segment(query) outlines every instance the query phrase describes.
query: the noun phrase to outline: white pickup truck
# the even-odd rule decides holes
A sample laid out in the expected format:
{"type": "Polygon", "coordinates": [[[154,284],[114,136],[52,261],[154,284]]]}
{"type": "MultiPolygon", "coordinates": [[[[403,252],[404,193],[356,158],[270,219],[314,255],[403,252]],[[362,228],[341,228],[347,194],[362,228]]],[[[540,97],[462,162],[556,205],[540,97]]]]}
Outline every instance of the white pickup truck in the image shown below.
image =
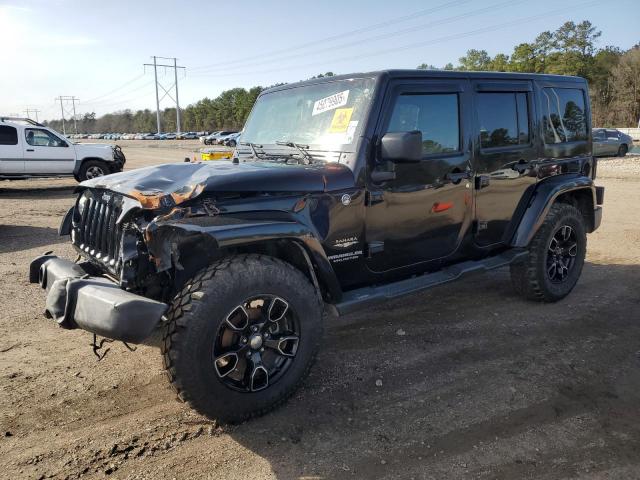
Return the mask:
{"type": "Polygon", "coordinates": [[[119,146],[106,144],[73,143],[61,134],[30,119],[7,117],[0,117],[0,179],[20,179],[34,177],[48,177],[73,176],[78,182],[116,172],[121,172],[126,160],[119,146]]]}

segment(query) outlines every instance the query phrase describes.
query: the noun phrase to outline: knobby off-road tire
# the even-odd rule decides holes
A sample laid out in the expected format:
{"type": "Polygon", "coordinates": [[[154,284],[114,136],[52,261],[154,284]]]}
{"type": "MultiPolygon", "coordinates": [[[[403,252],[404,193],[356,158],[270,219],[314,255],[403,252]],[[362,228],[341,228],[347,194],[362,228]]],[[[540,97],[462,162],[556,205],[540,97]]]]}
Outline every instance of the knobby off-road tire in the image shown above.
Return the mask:
{"type": "Polygon", "coordinates": [[[584,263],[587,240],[583,216],[574,206],[557,202],[551,208],[543,224],[533,238],[528,248],[529,254],[525,261],[511,265],[511,275],[512,283],[516,291],[527,299],[546,302],[555,302],[567,296],[575,286],[580,276],[584,263]]]}
{"type": "Polygon", "coordinates": [[[169,311],[162,344],[164,366],[172,386],[180,399],[205,416],[224,422],[237,423],[265,413],[284,402],[298,387],[307,374],[317,353],[322,335],[322,304],[315,289],[304,274],[286,262],[268,256],[249,254],[228,257],[213,264],[197,273],[174,299],[169,311]]]}

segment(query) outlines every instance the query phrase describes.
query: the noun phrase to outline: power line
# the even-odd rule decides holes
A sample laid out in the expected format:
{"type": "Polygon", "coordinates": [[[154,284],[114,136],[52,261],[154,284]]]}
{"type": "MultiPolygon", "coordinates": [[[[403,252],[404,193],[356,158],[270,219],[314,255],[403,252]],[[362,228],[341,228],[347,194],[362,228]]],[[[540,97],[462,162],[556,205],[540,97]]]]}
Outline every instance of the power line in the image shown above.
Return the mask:
{"type": "Polygon", "coordinates": [[[176,106],[176,121],[177,131],[179,134],[181,130],[180,121],[180,111],[178,91],[178,79],[177,70],[180,69],[186,70],[186,67],[180,66],[177,65],[177,58],[173,57],[167,57],[153,56],[153,64],[143,64],[144,67],[153,65],[154,71],[156,102],[157,132],[159,134],[161,133],[160,110],[160,101],[167,96],[175,102],[176,106]],[[173,68],[174,72],[174,84],[167,89],[158,80],[157,71],[157,67],[173,68]],[[161,64],[157,64],[157,59],[173,60],[173,65],[161,64]],[[159,86],[165,93],[161,99],[159,96],[159,86]],[[170,92],[173,88],[176,98],[172,97],[170,92]]]}
{"type": "Polygon", "coordinates": [[[242,63],[259,58],[263,58],[298,50],[304,49],[310,46],[314,46],[320,43],[325,43],[362,33],[367,31],[385,27],[410,20],[454,6],[462,5],[470,2],[473,0],[457,0],[455,1],[450,1],[440,5],[426,9],[420,10],[407,15],[386,20],[386,21],[327,37],[284,49],[277,50],[232,61],[190,68],[193,71],[204,70],[214,68],[226,67],[233,64],[242,63]]]}
{"type": "Polygon", "coordinates": [[[83,101],[83,105],[98,105],[102,107],[110,105],[116,103],[122,103],[116,98],[127,96],[133,93],[141,90],[146,88],[154,82],[150,81],[145,83],[130,90],[127,90],[116,95],[110,98],[107,98],[103,100],[91,101],[92,102],[83,101]]]}
{"type": "MultiPolygon", "coordinates": [[[[472,17],[502,7],[515,5],[523,3],[527,0],[506,0],[508,1],[495,4],[461,14],[439,20],[437,20],[407,28],[382,34],[328,47],[325,47],[307,52],[281,57],[276,59],[253,63],[252,66],[267,64],[295,58],[303,57],[337,49],[342,49],[356,45],[372,42],[422,30],[429,27],[445,25],[459,20],[472,17]]],[[[243,64],[238,66],[225,68],[225,70],[243,68],[243,64]]],[[[201,72],[191,75],[195,77],[206,75],[201,72]]]]}
{"type": "Polygon", "coordinates": [[[126,87],[140,79],[144,77],[144,74],[141,74],[132,79],[128,81],[116,88],[106,93],[90,99],[84,102],[85,103],[93,103],[97,100],[102,98],[107,97],[120,90],[126,87]]]}
{"type": "MultiPolygon", "coordinates": [[[[403,45],[389,49],[376,51],[371,53],[332,58],[330,62],[342,62],[382,55],[399,51],[426,46],[459,39],[499,29],[506,28],[543,18],[580,7],[587,8],[600,3],[596,0],[591,1],[575,4],[571,6],[549,11],[536,15],[522,18],[456,34],[445,36],[430,40],[417,42],[403,45]]],[[[281,65],[277,68],[264,70],[215,74],[201,74],[200,77],[205,77],[209,78],[235,76],[250,75],[257,75],[265,73],[280,72],[289,66],[285,65],[281,65]]],[[[299,68],[318,67],[319,64],[317,60],[312,63],[305,64],[291,65],[291,67],[299,68]]]]}
{"type": "Polygon", "coordinates": [[[37,123],[38,121],[38,113],[42,112],[40,111],[42,110],[26,108],[24,111],[27,118],[30,118],[30,113],[35,113],[35,119],[37,123]]]}

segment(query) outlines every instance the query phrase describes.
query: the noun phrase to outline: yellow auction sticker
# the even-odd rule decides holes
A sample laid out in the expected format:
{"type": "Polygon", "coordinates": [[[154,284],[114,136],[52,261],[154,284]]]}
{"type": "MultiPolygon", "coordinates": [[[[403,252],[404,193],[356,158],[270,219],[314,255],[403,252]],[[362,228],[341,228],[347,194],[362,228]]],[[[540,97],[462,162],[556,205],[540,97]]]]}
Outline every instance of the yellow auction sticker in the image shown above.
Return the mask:
{"type": "Polygon", "coordinates": [[[346,132],[353,112],[353,108],[340,108],[336,109],[329,129],[329,133],[341,133],[346,132]]]}

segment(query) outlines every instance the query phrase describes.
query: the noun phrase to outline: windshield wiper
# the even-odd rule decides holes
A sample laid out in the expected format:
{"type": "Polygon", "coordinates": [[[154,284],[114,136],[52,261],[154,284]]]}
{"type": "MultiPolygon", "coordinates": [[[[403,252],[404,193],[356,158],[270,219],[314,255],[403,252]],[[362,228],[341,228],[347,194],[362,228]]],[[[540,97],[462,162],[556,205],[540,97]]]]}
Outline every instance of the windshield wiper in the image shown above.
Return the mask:
{"type": "Polygon", "coordinates": [[[313,161],[313,156],[305,149],[309,149],[309,146],[301,144],[288,141],[277,141],[276,144],[279,145],[297,149],[302,156],[301,163],[307,165],[313,161]]]}
{"type": "Polygon", "coordinates": [[[254,157],[254,158],[259,159],[267,158],[267,156],[264,152],[264,149],[263,151],[262,156],[257,152],[257,148],[263,149],[263,146],[261,145],[250,142],[240,142],[239,145],[248,146],[249,146],[251,150],[254,157]]]}

